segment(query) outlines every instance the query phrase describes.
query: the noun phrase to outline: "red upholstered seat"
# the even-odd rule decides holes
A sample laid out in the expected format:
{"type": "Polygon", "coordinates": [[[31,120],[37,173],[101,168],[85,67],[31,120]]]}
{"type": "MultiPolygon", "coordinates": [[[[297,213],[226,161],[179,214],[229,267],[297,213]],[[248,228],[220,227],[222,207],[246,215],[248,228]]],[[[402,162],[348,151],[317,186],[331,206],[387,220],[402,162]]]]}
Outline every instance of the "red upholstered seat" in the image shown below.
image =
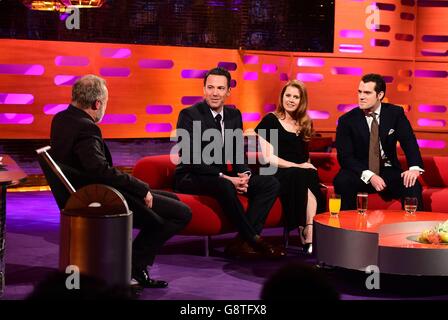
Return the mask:
{"type": "MultiPolygon", "coordinates": [[[[192,208],[193,216],[192,220],[182,233],[188,235],[215,235],[235,231],[218,204],[213,198],[206,196],[189,195],[176,193],[180,199],[192,208]]],[[[448,163],[448,157],[436,156],[423,156],[425,172],[420,178],[423,188],[424,209],[427,211],[442,212],[448,213],[448,163]]],[[[146,182],[154,189],[172,190],[174,170],[178,159],[176,155],[160,155],[145,157],[139,160],[134,168],[133,175],[146,182]]],[[[311,153],[311,161],[317,167],[321,182],[328,186],[327,197],[333,190],[333,179],[340,168],[335,153],[311,153]]],[[[398,200],[386,201],[377,194],[371,194],[369,198],[369,209],[400,209],[401,205],[398,200]]],[[[281,212],[282,208],[279,199],[277,199],[266,221],[265,227],[273,227],[280,226],[282,218],[281,212]]],[[[404,168],[407,168],[405,157],[401,155],[400,160],[404,168]]],[[[244,207],[247,207],[247,198],[240,196],[244,207]]],[[[248,158],[255,157],[252,153],[248,158]]]]}

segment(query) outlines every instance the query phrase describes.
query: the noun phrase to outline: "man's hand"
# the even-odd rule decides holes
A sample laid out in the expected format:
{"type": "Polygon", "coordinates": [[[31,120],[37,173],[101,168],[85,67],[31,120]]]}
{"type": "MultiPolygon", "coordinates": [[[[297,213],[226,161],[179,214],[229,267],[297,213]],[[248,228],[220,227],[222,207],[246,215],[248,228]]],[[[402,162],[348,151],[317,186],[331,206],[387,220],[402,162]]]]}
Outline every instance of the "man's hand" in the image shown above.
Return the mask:
{"type": "Polygon", "coordinates": [[[238,177],[233,177],[225,175],[222,177],[232,182],[234,185],[238,193],[241,194],[246,193],[247,191],[249,179],[250,178],[247,174],[239,173],[238,172],[238,177]]]}
{"type": "Polygon", "coordinates": [[[238,177],[240,180],[239,188],[238,186],[237,189],[238,193],[242,194],[247,192],[249,180],[250,180],[250,176],[248,174],[244,173],[238,173],[238,177]]]}
{"type": "Polygon", "coordinates": [[[379,176],[375,174],[375,175],[372,176],[370,180],[371,185],[373,186],[375,190],[379,192],[384,190],[386,186],[386,184],[383,179],[379,176]]]}
{"type": "Polygon", "coordinates": [[[304,162],[299,164],[298,164],[295,166],[301,168],[306,169],[312,169],[317,170],[315,166],[308,162],[304,162]]]}
{"type": "Polygon", "coordinates": [[[144,199],[144,200],[148,208],[152,208],[153,202],[153,197],[149,190],[147,194],[144,199]]]}
{"type": "Polygon", "coordinates": [[[408,170],[406,171],[401,173],[401,176],[403,179],[404,186],[408,188],[414,186],[420,174],[420,171],[416,170],[408,170]]]}

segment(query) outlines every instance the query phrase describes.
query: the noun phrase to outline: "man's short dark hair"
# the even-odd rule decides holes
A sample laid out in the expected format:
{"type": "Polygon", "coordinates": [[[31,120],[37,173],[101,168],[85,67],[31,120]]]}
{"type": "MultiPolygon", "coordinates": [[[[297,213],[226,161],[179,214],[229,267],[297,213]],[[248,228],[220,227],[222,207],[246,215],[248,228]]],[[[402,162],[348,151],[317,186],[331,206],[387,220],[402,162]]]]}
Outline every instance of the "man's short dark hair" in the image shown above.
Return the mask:
{"type": "Polygon", "coordinates": [[[374,82],[375,84],[375,88],[374,88],[376,93],[379,94],[381,91],[384,92],[383,98],[384,98],[386,91],[386,84],[384,79],[381,75],[371,73],[373,74],[367,74],[362,77],[361,81],[365,83],[370,82],[374,82]]]}
{"type": "Polygon", "coordinates": [[[227,80],[227,87],[230,88],[231,78],[229,71],[221,67],[217,67],[210,70],[205,74],[204,79],[204,86],[205,86],[208,76],[213,75],[225,76],[227,80]]]}

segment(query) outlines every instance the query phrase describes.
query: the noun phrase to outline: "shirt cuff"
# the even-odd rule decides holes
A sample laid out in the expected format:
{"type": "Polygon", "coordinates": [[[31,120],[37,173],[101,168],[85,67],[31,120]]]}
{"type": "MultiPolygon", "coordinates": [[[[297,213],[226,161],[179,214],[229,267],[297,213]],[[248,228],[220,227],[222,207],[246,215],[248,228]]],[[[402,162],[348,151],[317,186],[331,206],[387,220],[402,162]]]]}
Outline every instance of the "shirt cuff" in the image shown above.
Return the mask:
{"type": "Polygon", "coordinates": [[[365,184],[369,184],[371,178],[374,174],[375,173],[369,170],[365,170],[362,172],[361,179],[365,184]]]}
{"type": "Polygon", "coordinates": [[[408,170],[415,170],[420,171],[420,174],[422,174],[426,171],[418,166],[412,166],[408,168],[410,169],[408,170]]]}

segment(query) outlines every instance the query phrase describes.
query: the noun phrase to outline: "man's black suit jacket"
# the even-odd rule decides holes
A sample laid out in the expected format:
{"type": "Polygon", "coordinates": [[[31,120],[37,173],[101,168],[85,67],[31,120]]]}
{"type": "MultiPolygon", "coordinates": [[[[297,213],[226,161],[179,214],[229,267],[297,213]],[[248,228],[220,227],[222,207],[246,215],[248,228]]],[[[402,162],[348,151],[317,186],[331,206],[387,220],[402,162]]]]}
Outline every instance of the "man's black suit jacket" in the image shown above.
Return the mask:
{"type": "Polygon", "coordinates": [[[55,161],[60,164],[71,167],[83,174],[79,176],[70,176],[75,181],[72,181],[76,188],[92,183],[101,183],[115,188],[122,192],[127,193],[139,199],[143,200],[150,188],[146,183],[128,174],[122,172],[113,167],[111,155],[107,147],[102,138],[102,134],[100,129],[88,114],[82,110],[70,105],[67,109],[55,115],[52,121],[51,130],[51,148],[50,152],[55,161]]]}
{"type": "MultiPolygon", "coordinates": [[[[187,163],[183,160],[181,152],[181,162],[177,165],[175,174],[178,176],[189,173],[200,175],[205,175],[218,176],[220,172],[228,172],[226,163],[227,159],[232,165],[232,173],[240,173],[250,171],[248,167],[244,164],[244,141],[242,135],[243,126],[241,113],[238,109],[234,109],[224,106],[223,113],[224,125],[224,129],[241,129],[241,135],[228,139],[224,139],[225,145],[232,143],[233,145],[231,158],[227,157],[218,163],[214,164],[204,164],[202,157],[200,163],[196,164],[193,163],[193,143],[199,143],[199,141],[193,139],[193,121],[199,121],[201,125],[200,137],[208,129],[218,130],[210,109],[207,103],[204,101],[182,110],[179,115],[177,125],[177,129],[183,129],[187,131],[190,137],[190,156],[187,163]]],[[[200,141],[200,152],[211,142],[207,141],[200,141]]]]}
{"type": "MultiPolygon", "coordinates": [[[[370,133],[364,112],[359,108],[355,108],[350,111],[339,118],[336,134],[336,139],[337,155],[339,163],[342,169],[353,170],[359,177],[364,170],[368,170],[369,146],[370,133]]],[[[412,128],[401,107],[386,103],[382,103],[379,124],[379,133],[382,147],[387,158],[390,162],[392,166],[402,170],[397,155],[397,140],[406,155],[407,162],[409,167],[416,166],[423,168],[423,163],[417,142],[412,128]]]]}

